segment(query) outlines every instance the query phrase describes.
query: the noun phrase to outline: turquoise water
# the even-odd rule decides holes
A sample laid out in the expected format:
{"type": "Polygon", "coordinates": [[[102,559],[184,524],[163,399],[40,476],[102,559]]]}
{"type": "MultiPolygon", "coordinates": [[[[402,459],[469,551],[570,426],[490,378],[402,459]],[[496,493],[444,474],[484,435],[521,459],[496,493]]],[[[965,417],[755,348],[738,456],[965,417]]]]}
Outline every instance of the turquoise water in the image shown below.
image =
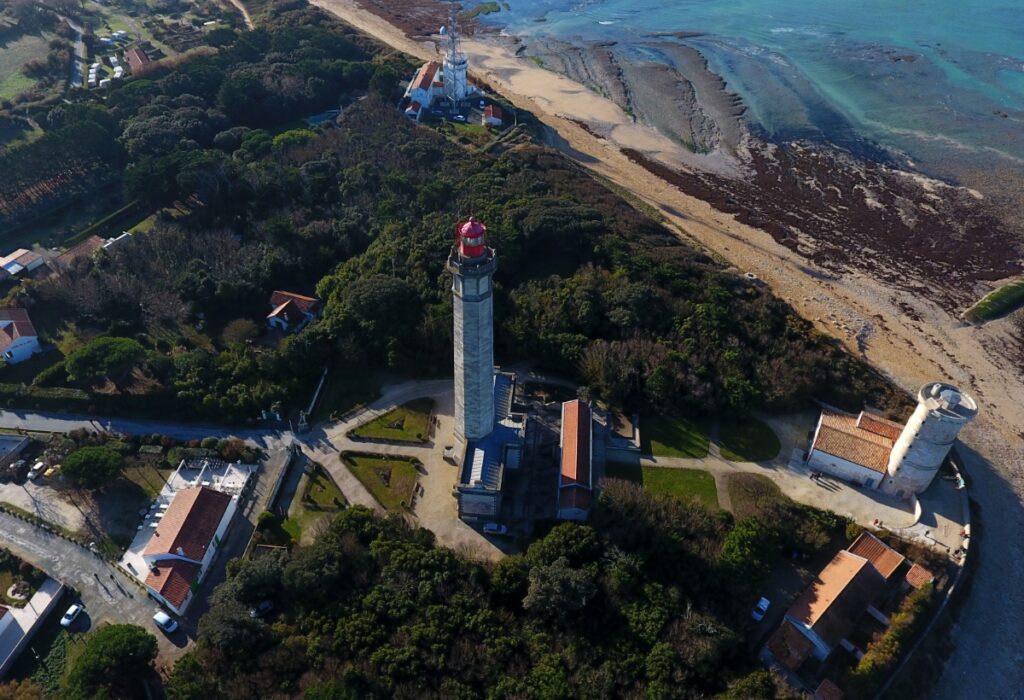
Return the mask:
{"type": "Polygon", "coordinates": [[[489,17],[513,34],[549,36],[567,40],[616,40],[627,56],[630,44],[649,43],[653,32],[702,32],[703,36],[684,40],[704,53],[710,64],[747,103],[749,122],[774,138],[821,137],[842,143],[871,141],[930,163],[998,161],[1001,167],[1024,168],[1024,2],[1004,0],[688,0],[655,2],[651,0],[509,0],[510,9],[489,17]]]}

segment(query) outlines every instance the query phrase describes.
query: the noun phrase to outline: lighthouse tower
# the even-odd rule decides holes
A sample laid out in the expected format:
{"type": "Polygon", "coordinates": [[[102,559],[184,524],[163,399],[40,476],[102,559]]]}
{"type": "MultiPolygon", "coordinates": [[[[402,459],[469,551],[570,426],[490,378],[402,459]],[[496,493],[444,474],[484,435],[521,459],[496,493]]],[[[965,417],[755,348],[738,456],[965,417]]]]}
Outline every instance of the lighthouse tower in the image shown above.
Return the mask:
{"type": "Polygon", "coordinates": [[[466,54],[462,51],[455,3],[450,3],[448,24],[442,28],[442,34],[447,40],[447,45],[443,62],[443,69],[445,92],[445,96],[456,105],[467,98],[468,92],[468,59],[466,54]]]}
{"type": "Polygon", "coordinates": [[[464,441],[482,438],[490,434],[494,426],[495,407],[494,398],[493,316],[492,277],[496,267],[496,257],[493,249],[486,247],[484,238],[487,228],[480,222],[472,218],[456,228],[456,243],[450,254],[447,266],[453,277],[455,404],[455,435],[464,441]]]}
{"type": "Polygon", "coordinates": [[[918,405],[893,447],[888,461],[887,476],[883,482],[885,491],[903,497],[923,492],[929,485],[945,459],[962,428],[976,416],[978,407],[974,399],[952,385],[941,382],[929,382],[919,390],[918,405]]]}

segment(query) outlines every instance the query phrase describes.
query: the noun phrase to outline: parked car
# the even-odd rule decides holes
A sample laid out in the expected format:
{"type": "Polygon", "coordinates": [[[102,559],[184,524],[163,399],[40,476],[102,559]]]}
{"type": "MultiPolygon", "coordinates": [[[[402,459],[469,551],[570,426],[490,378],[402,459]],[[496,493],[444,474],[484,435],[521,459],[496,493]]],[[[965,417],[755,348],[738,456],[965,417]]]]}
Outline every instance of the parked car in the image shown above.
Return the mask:
{"type": "Polygon", "coordinates": [[[61,619],[60,623],[62,627],[69,628],[75,620],[81,613],[83,609],[81,605],[76,603],[70,606],[61,619]]]}
{"type": "Polygon", "coordinates": [[[755,621],[760,622],[764,618],[770,606],[770,600],[762,596],[750,614],[755,621]]]}
{"type": "Polygon", "coordinates": [[[249,610],[250,617],[254,619],[261,618],[271,611],[274,607],[272,601],[268,600],[264,600],[254,607],[249,610]]]}
{"type": "Polygon", "coordinates": [[[467,120],[466,116],[465,116],[461,114],[455,114],[453,117],[454,120],[458,122],[466,122],[467,120]]]}
{"type": "Polygon", "coordinates": [[[508,533],[508,527],[502,524],[492,522],[484,525],[483,530],[484,534],[495,535],[504,535],[508,533]]]}
{"type": "Polygon", "coordinates": [[[178,623],[163,611],[158,611],[152,618],[154,622],[160,629],[166,633],[172,633],[178,629],[178,623]]]}
{"type": "Polygon", "coordinates": [[[40,461],[35,463],[28,473],[27,478],[32,481],[36,480],[40,476],[41,476],[46,467],[45,462],[40,461]]]}

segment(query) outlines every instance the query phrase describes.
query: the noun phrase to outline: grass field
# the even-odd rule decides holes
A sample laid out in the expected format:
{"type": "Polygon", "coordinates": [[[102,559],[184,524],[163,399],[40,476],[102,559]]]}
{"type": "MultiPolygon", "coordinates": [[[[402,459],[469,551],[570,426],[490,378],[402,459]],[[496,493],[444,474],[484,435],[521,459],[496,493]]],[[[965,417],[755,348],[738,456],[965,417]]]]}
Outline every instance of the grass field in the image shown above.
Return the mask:
{"type": "Polygon", "coordinates": [[[606,467],[606,476],[642,484],[644,488],[654,494],[669,496],[681,499],[694,498],[707,507],[713,509],[719,509],[717,489],[713,476],[704,470],[658,467],[635,464],[609,462],[606,467]]]}
{"type": "Polygon", "coordinates": [[[986,295],[964,313],[965,320],[975,323],[979,323],[996,319],[1009,313],[1024,305],[1024,277],[1004,285],[986,295]]]}
{"type": "Polygon", "coordinates": [[[343,462],[384,508],[390,511],[404,510],[411,502],[417,479],[417,469],[412,459],[397,457],[385,458],[367,455],[344,453],[341,458],[343,462]]]}
{"type": "Polygon", "coordinates": [[[770,460],[777,456],[781,449],[780,441],[770,427],[762,421],[751,416],[739,418],[726,418],[721,421],[719,433],[719,444],[722,457],[730,461],[743,462],[754,462],[770,460]]]}
{"type": "Polygon", "coordinates": [[[350,436],[370,440],[384,440],[397,442],[420,443],[427,442],[429,434],[429,419],[434,403],[433,399],[424,398],[411,401],[368,422],[350,431],[350,436]]]}
{"type": "Polygon", "coordinates": [[[0,99],[12,100],[22,93],[32,88],[36,84],[34,80],[24,75],[21,69],[27,62],[38,59],[45,59],[49,51],[48,42],[52,36],[45,35],[24,35],[14,40],[7,42],[0,50],[0,99]]]}
{"type": "Polygon", "coordinates": [[[709,422],[655,415],[643,417],[640,422],[641,450],[647,455],[687,458],[702,458],[707,456],[709,440],[709,422]]]}
{"type": "Polygon", "coordinates": [[[735,473],[726,475],[726,486],[734,515],[737,520],[755,516],[762,516],[770,511],[775,510],[775,506],[789,504],[790,500],[771,479],[762,475],[749,473],[735,473]]]}
{"type": "Polygon", "coordinates": [[[380,395],[380,385],[373,376],[351,376],[335,370],[329,372],[327,380],[320,399],[314,411],[311,422],[315,423],[330,419],[332,415],[341,415],[358,406],[371,402],[380,395]]]}
{"type": "Polygon", "coordinates": [[[169,469],[159,469],[150,463],[140,461],[131,464],[124,469],[123,476],[140,487],[149,498],[155,498],[160,492],[173,470],[169,469]]]}

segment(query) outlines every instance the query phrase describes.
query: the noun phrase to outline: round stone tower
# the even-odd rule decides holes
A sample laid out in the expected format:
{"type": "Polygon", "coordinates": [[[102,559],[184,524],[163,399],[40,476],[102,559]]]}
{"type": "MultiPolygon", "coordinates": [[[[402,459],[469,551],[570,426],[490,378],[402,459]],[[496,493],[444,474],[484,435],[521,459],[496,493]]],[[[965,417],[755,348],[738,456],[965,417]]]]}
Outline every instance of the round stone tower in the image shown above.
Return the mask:
{"type": "Polygon", "coordinates": [[[887,468],[888,475],[884,482],[885,490],[904,498],[924,491],[929,485],[945,459],[962,428],[976,416],[978,408],[974,399],[954,386],[943,382],[929,382],[919,390],[918,405],[892,448],[887,468]]]}
{"type": "Polygon", "coordinates": [[[453,287],[455,403],[455,430],[457,437],[463,440],[475,440],[487,436],[493,429],[495,412],[494,393],[493,316],[492,277],[496,267],[496,256],[493,249],[486,247],[484,238],[487,228],[480,222],[472,218],[456,228],[456,243],[450,254],[447,267],[453,275],[453,287]]]}

